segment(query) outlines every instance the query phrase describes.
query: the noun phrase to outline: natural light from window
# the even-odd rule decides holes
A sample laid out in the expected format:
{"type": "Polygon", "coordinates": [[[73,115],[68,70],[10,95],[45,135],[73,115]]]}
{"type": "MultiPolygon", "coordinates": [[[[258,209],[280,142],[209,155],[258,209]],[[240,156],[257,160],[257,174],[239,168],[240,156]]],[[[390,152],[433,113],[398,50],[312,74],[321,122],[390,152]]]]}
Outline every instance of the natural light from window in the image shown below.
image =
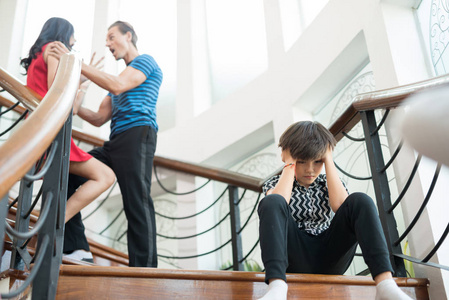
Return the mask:
{"type": "Polygon", "coordinates": [[[307,26],[309,26],[318,14],[328,2],[330,0],[279,0],[280,9],[285,51],[288,51],[298,39],[307,26]]]}
{"type": "Polygon", "coordinates": [[[228,96],[240,88],[246,85],[266,70],[268,65],[263,1],[255,0],[230,0],[226,1],[210,0],[205,1],[206,7],[207,24],[211,73],[212,81],[212,102],[215,102],[228,96]]]}

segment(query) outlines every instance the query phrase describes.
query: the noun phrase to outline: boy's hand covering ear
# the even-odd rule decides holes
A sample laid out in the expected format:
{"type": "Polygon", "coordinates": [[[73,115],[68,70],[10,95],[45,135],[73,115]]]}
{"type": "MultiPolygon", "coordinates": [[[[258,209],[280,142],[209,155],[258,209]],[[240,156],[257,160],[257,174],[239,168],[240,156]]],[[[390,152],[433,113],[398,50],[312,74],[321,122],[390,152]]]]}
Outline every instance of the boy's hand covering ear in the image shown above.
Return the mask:
{"type": "Polygon", "coordinates": [[[296,160],[292,158],[289,150],[287,148],[286,150],[282,150],[281,156],[282,160],[285,164],[291,164],[291,163],[295,164],[296,162],[296,160]]]}
{"type": "Polygon", "coordinates": [[[333,152],[331,148],[332,147],[328,147],[327,151],[326,151],[324,159],[323,158],[325,165],[328,161],[329,162],[333,161],[333,157],[332,152],[333,152]]]}

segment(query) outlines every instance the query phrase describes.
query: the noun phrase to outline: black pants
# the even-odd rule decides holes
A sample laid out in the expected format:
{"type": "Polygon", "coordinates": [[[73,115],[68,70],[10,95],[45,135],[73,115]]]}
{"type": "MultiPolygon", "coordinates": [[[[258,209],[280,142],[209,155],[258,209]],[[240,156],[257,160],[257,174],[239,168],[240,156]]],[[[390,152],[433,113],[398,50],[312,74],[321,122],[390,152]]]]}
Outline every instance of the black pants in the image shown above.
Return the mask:
{"type": "MultiPolygon", "coordinates": [[[[150,193],[153,162],[157,139],[156,131],[150,126],[142,126],[132,128],[115,136],[102,147],[93,150],[88,153],[112,168],[118,180],[123,200],[124,209],[128,222],[127,236],[129,259],[129,266],[142,267],[157,267],[156,228],[154,206],[150,193]]],[[[69,252],[78,249],[89,249],[84,233],[84,228],[82,224],[81,215],[77,214],[66,224],[64,244],[64,252],[69,252]]],[[[85,180],[71,176],[68,180],[72,190],[74,186],[79,186],[85,180]]]]}
{"type": "Polygon", "coordinates": [[[337,211],[328,229],[319,235],[315,236],[307,233],[299,228],[291,215],[291,211],[286,201],[282,196],[275,194],[269,195],[260,202],[258,209],[260,221],[259,233],[262,258],[266,271],[266,282],[273,278],[287,279],[285,273],[334,274],[343,274],[348,268],[353,258],[358,242],[362,250],[363,257],[371,272],[373,278],[383,272],[389,271],[393,272],[389,258],[389,254],[384,235],[382,231],[376,208],[371,198],[364,193],[355,193],[350,195],[337,211]]]}

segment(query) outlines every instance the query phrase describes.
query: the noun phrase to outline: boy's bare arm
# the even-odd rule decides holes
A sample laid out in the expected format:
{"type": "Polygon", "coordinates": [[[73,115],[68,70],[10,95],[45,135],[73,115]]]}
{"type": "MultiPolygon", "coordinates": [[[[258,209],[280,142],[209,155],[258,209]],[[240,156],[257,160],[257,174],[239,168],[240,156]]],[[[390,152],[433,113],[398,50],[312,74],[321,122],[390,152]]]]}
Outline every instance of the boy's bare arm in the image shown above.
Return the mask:
{"type": "Polygon", "coordinates": [[[292,158],[289,150],[283,150],[281,155],[282,157],[282,161],[287,165],[283,169],[279,180],[275,188],[268,191],[267,194],[278,194],[284,197],[289,204],[291,196],[295,175],[295,171],[296,161],[292,158]]]}
{"type": "Polygon", "coordinates": [[[335,213],[348,196],[348,193],[343,185],[339,176],[333,160],[332,151],[329,147],[324,158],[325,169],[327,181],[330,206],[335,213]]]}

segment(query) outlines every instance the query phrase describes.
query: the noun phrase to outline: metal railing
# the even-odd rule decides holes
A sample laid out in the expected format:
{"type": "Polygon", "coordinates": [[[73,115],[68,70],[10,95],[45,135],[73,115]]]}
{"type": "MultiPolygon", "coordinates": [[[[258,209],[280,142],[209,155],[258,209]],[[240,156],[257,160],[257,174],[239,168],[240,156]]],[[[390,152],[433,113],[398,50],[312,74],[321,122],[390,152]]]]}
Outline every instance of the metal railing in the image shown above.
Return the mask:
{"type": "MultiPolygon", "coordinates": [[[[16,121],[2,131],[1,135],[7,137],[0,146],[0,226],[0,234],[9,238],[12,244],[10,269],[25,270],[28,274],[27,278],[17,289],[1,294],[1,298],[12,298],[20,295],[32,285],[32,299],[55,299],[61,261],[68,171],[71,130],[71,108],[78,88],[81,66],[80,61],[72,55],[66,55],[62,57],[52,88],[40,103],[31,91],[26,88],[4,70],[0,69],[0,86],[18,101],[12,108],[17,108],[19,102],[27,108],[16,121]],[[42,211],[30,230],[30,213],[39,202],[42,211]],[[19,194],[10,204],[10,189],[20,180],[19,194]],[[17,209],[14,221],[6,217],[14,205],[17,209]],[[35,255],[31,256],[27,248],[30,243],[36,243],[35,255]],[[41,189],[33,200],[33,191],[37,180],[41,189]]],[[[3,122],[5,116],[14,112],[7,108],[0,116],[3,122]]],[[[4,246],[3,242],[0,246],[0,253],[4,246]]]]}
{"type": "MultiPolygon", "coordinates": [[[[380,219],[386,238],[391,257],[390,259],[397,276],[406,278],[407,274],[404,264],[404,260],[430,267],[435,267],[449,271],[449,266],[434,263],[429,261],[433,257],[444,242],[449,232],[449,222],[441,236],[425,257],[419,258],[403,254],[401,246],[413,232],[419,219],[432,197],[432,193],[438,182],[441,164],[437,164],[430,186],[416,214],[403,231],[399,232],[394,213],[400,203],[403,203],[408,195],[409,188],[417,172],[422,156],[418,155],[409,176],[401,190],[399,190],[397,198],[393,199],[390,189],[393,182],[387,174],[400,154],[403,147],[402,140],[395,146],[388,146],[387,149],[395,149],[387,159],[384,158],[386,152],[382,150],[382,143],[380,137],[380,131],[385,128],[385,123],[390,114],[390,109],[396,108],[409,96],[421,90],[443,85],[449,83],[449,74],[429,80],[395,88],[357,95],[352,104],[330,128],[331,132],[340,140],[346,138],[355,143],[364,143],[369,160],[371,175],[363,178],[349,174],[340,168],[341,172],[354,179],[361,180],[372,180],[380,219]],[[349,133],[357,124],[361,124],[363,131],[363,137],[353,137],[349,133]],[[380,121],[376,121],[376,114],[379,110],[384,112],[380,121]]],[[[391,170],[394,177],[395,170],[391,170]]]]}

